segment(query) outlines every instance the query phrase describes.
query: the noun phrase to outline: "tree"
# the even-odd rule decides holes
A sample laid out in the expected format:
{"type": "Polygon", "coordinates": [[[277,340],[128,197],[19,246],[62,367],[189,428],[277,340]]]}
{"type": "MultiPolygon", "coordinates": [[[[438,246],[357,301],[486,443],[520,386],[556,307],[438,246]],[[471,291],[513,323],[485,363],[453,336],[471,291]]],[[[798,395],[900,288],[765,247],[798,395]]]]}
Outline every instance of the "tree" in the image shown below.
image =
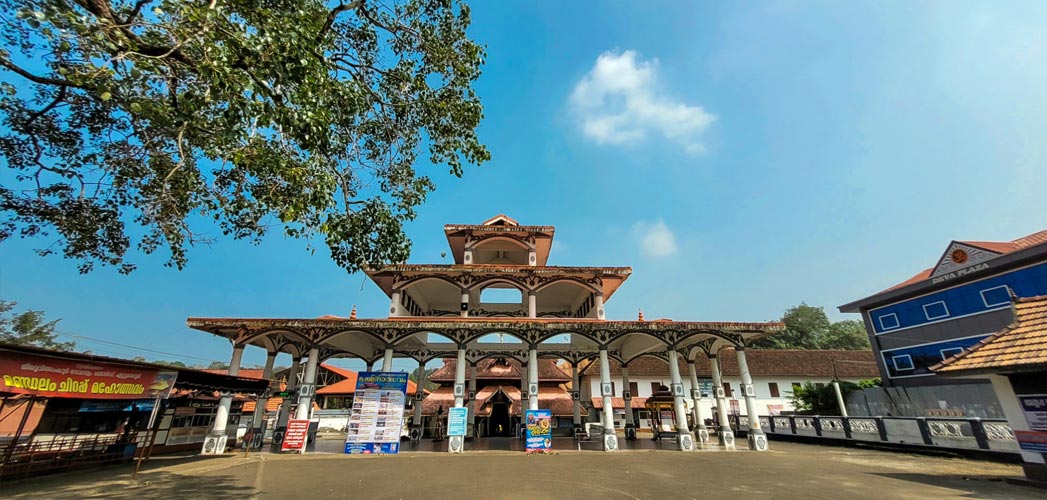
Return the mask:
{"type": "Polygon", "coordinates": [[[227,363],[220,361],[212,361],[207,367],[207,369],[218,370],[227,370],[231,366],[227,363]]]}
{"type": "Polygon", "coordinates": [[[9,314],[17,303],[13,302],[0,300],[0,342],[26,346],[32,346],[61,351],[72,351],[75,347],[75,342],[58,342],[55,329],[60,320],[46,321],[44,311],[29,310],[15,314],[9,314]]]}
{"type": "Polygon", "coordinates": [[[187,263],[187,247],[216,240],[214,223],[224,236],[257,242],[272,229],[310,242],[322,238],[335,262],[350,272],[408,258],[410,244],[401,227],[435,187],[430,178],[414,169],[419,155],[461,177],[464,164],[480,164],[491,157],[476,135],[483,108],[472,87],[484,60],[484,48],[468,38],[470,8],[459,0],[353,1],[332,6],[324,0],[0,0],[0,124],[0,167],[14,171],[0,178],[0,242],[14,235],[46,242],[37,252],[78,260],[81,273],[99,264],[117,266],[124,274],[136,268],[127,255],[132,246],[148,255],[164,247],[170,254],[166,264],[180,269],[187,263]]]}
{"type": "Polygon", "coordinates": [[[785,326],[784,331],[759,340],[753,343],[753,347],[773,349],[828,349],[861,350],[870,348],[868,337],[862,324],[853,320],[845,320],[833,323],[828,318],[823,308],[811,306],[803,303],[787,310],[781,319],[785,326]]]}
{"type": "MultiPolygon", "coordinates": [[[[800,386],[795,388],[789,396],[792,401],[794,408],[798,411],[810,414],[829,415],[840,415],[840,409],[834,388],[829,384],[818,386],[810,382],[805,382],[800,386]]],[[[856,383],[845,381],[839,381],[842,396],[846,402],[849,393],[862,389],[882,386],[879,378],[860,381],[856,383]]]]}
{"type": "MultiPolygon", "coordinates": [[[[422,389],[432,391],[439,387],[439,384],[431,381],[429,377],[439,369],[437,368],[427,368],[425,371],[426,383],[422,389]]],[[[417,371],[413,370],[408,374],[408,380],[412,381],[417,383],[417,371]]]]}
{"type": "Polygon", "coordinates": [[[821,348],[826,349],[861,350],[866,350],[871,348],[868,335],[862,323],[855,320],[844,320],[831,324],[828,330],[823,336],[820,342],[821,348]]]}

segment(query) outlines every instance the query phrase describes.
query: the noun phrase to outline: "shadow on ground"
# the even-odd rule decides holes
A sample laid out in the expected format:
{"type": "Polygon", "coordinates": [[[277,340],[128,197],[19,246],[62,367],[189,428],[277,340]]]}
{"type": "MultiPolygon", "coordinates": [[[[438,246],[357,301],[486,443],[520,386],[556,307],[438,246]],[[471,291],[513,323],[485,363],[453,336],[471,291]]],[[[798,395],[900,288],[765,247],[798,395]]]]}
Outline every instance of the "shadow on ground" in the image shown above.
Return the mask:
{"type": "MultiPolygon", "coordinates": [[[[940,474],[936,475],[919,473],[900,473],[870,472],[866,474],[895,480],[906,481],[923,486],[934,486],[967,492],[965,497],[976,498],[985,498],[986,489],[991,491],[997,484],[1002,487],[1006,485],[1004,478],[998,476],[984,475],[940,474]]],[[[1031,490],[1027,492],[1032,494],[1036,490],[1031,490]]]]}

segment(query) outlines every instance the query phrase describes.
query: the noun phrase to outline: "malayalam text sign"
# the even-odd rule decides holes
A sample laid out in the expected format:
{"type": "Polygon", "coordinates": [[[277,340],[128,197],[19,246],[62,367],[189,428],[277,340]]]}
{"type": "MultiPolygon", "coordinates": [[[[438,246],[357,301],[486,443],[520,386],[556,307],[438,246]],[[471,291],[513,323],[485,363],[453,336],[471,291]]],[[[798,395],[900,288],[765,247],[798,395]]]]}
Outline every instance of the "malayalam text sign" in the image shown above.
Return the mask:
{"type": "Polygon", "coordinates": [[[1019,401],[1028,424],[1031,430],[1040,431],[1047,431],[1047,394],[1038,394],[1034,395],[1018,395],[1019,401]]]}
{"type": "Polygon", "coordinates": [[[308,432],[310,421],[306,419],[292,419],[287,421],[287,426],[281,446],[281,451],[300,451],[304,450],[308,437],[308,432]]]}
{"type": "Polygon", "coordinates": [[[350,416],[344,452],[350,454],[397,453],[402,430],[407,388],[407,374],[400,372],[362,372],[358,375],[352,410],[350,416]]]}
{"type": "Polygon", "coordinates": [[[467,425],[468,409],[464,407],[453,407],[449,409],[448,416],[448,429],[447,436],[465,436],[467,432],[467,425]]]}
{"type": "Polygon", "coordinates": [[[526,453],[543,453],[551,450],[552,440],[551,410],[526,410],[526,453]]]}
{"type": "Polygon", "coordinates": [[[0,351],[0,392],[35,395],[43,397],[97,399],[144,399],[167,398],[174,386],[178,372],[133,367],[108,363],[60,359],[51,357],[0,351]]]}

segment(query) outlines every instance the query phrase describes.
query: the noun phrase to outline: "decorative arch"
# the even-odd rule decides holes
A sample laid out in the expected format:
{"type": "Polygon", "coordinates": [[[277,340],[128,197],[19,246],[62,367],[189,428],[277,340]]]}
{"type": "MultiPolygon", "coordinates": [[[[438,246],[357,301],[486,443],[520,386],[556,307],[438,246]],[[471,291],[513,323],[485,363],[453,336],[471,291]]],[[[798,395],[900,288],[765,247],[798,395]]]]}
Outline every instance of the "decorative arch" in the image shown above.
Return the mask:
{"type": "Polygon", "coordinates": [[[481,291],[490,287],[494,284],[499,283],[507,284],[514,288],[519,289],[522,295],[530,292],[530,288],[522,282],[514,279],[499,276],[497,277],[491,277],[483,279],[474,283],[468,287],[468,291],[481,291]]]}
{"type": "Polygon", "coordinates": [[[532,250],[532,247],[519,239],[501,235],[496,235],[492,236],[486,236],[469,242],[466,247],[471,250],[477,250],[490,243],[495,242],[508,242],[526,251],[532,250]]]}
{"type": "Polygon", "coordinates": [[[432,280],[440,281],[444,282],[453,287],[460,292],[462,288],[462,285],[451,278],[447,276],[435,274],[427,275],[414,277],[402,282],[394,284],[393,289],[395,291],[402,291],[421,282],[432,280]]]}
{"type": "Polygon", "coordinates": [[[582,279],[574,277],[559,277],[543,283],[535,288],[534,292],[539,292],[553,285],[567,283],[575,285],[592,293],[602,293],[601,289],[596,288],[593,284],[589,283],[582,279]]]}

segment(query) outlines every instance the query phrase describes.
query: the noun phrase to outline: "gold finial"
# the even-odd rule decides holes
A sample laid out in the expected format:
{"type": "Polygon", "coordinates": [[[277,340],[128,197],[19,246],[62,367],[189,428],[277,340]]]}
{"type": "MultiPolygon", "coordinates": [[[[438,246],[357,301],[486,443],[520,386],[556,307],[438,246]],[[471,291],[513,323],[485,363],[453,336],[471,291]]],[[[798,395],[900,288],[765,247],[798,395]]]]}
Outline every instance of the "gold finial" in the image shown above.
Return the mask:
{"type": "Polygon", "coordinates": [[[349,319],[353,320],[357,319],[357,312],[356,305],[354,304],[351,311],[350,317],[349,319]]]}
{"type": "Polygon", "coordinates": [[[638,318],[637,321],[641,322],[645,322],[644,317],[642,310],[643,309],[640,309],[638,314],[638,318]]]}

